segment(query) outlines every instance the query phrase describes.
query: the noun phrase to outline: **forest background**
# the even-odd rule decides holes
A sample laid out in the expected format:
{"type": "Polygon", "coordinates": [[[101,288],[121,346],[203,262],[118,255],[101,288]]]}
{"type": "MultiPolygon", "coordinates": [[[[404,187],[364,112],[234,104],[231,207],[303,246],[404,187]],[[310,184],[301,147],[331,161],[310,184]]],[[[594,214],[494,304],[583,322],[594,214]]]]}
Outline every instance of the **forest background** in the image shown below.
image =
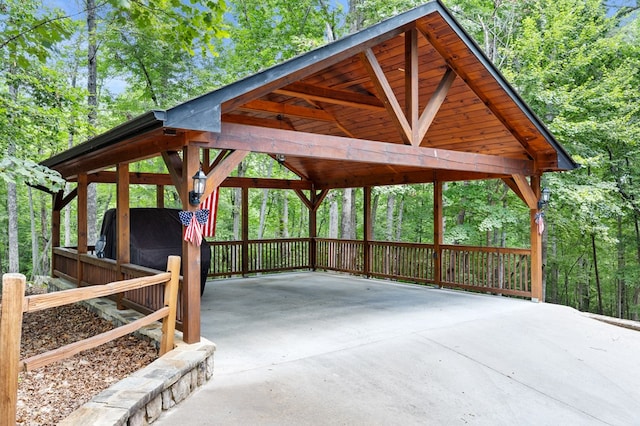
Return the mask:
{"type": "MultiPolygon", "coordinates": [[[[409,0],[226,0],[62,0],[43,2],[36,0],[0,0],[0,227],[0,271],[21,272],[32,278],[49,273],[51,196],[26,184],[69,189],[73,187],[36,163],[148,110],[167,108],[373,24],[422,3],[409,0]]],[[[446,5],[582,168],[571,172],[544,175],[542,184],[553,192],[545,213],[547,227],[543,239],[546,302],[566,304],[578,309],[638,320],[640,313],[640,171],[640,23],[638,0],[443,0],[446,5]]],[[[444,242],[478,246],[529,247],[529,219],[527,207],[500,181],[449,182],[444,189],[444,242]]],[[[374,238],[382,241],[433,242],[432,185],[377,187],[373,192],[374,238]]],[[[297,195],[277,190],[250,190],[250,239],[308,236],[308,215],[297,195]]],[[[332,190],[319,211],[318,232],[320,237],[362,239],[362,194],[360,189],[332,190]]],[[[222,188],[216,240],[239,240],[240,200],[237,190],[222,188]]],[[[89,241],[95,241],[103,211],[115,207],[115,187],[91,184],[89,241]]],[[[255,155],[244,160],[234,175],[292,177],[269,157],[255,155]]],[[[140,186],[131,187],[131,207],[155,206],[155,188],[140,186]]],[[[66,247],[75,245],[75,212],[73,204],[63,212],[63,236],[66,247]]],[[[161,161],[145,161],[130,166],[132,171],[166,172],[161,161]]],[[[167,188],[166,207],[181,207],[176,193],[167,188]]]]}

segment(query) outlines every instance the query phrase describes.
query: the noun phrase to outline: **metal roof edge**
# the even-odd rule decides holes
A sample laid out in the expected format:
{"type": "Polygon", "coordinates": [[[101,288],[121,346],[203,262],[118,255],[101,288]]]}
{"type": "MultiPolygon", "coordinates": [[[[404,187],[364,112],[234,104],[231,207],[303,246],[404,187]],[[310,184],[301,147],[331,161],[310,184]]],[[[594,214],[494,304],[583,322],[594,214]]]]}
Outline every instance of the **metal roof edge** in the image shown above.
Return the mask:
{"type": "Polygon", "coordinates": [[[132,119],[108,131],[75,146],[39,163],[50,168],[55,168],[55,166],[66,161],[81,155],[102,149],[127,138],[161,127],[165,116],[164,111],[154,110],[143,114],[132,119]]]}

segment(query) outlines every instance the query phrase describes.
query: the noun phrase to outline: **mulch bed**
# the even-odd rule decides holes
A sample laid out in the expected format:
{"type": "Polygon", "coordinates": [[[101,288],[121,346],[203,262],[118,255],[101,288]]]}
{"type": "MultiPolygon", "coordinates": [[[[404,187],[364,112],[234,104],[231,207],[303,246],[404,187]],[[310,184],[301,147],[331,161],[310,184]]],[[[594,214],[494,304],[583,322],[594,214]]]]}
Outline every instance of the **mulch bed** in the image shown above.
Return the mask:
{"type": "MultiPolygon", "coordinates": [[[[72,357],[32,371],[19,373],[19,383],[16,424],[21,425],[54,425],[106,388],[157,359],[157,351],[153,343],[132,335],[128,335],[90,350],[82,352],[72,357]]],[[[21,347],[21,360],[115,328],[112,324],[79,305],[68,305],[24,314],[21,347]]]]}

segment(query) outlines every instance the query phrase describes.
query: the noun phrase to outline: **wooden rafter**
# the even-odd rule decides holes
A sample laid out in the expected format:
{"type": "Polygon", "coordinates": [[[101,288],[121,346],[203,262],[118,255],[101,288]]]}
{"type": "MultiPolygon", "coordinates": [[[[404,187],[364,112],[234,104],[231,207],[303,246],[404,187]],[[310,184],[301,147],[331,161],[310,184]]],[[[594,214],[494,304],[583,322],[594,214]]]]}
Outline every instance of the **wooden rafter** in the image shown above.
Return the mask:
{"type": "Polygon", "coordinates": [[[190,140],[199,142],[205,147],[223,149],[247,149],[257,152],[273,152],[276,143],[278,152],[287,155],[379,164],[436,169],[492,173],[500,175],[522,173],[531,174],[533,170],[533,161],[488,155],[385,143],[365,140],[307,133],[260,128],[249,126],[223,123],[222,133],[216,134],[205,132],[189,132],[190,140]]]}
{"type": "Polygon", "coordinates": [[[322,87],[303,83],[294,83],[274,91],[274,93],[316,101],[339,105],[348,106],[356,108],[378,111],[385,110],[384,106],[377,97],[343,90],[338,90],[326,87],[322,87]]]}
{"type": "Polygon", "coordinates": [[[412,145],[412,131],[411,126],[404,114],[402,109],[382,69],[375,56],[374,52],[369,48],[359,55],[361,59],[387,111],[392,122],[397,128],[404,143],[408,145],[412,145]]]}
{"type": "Polygon", "coordinates": [[[283,120],[255,117],[247,115],[233,114],[222,114],[222,121],[224,122],[233,123],[250,125],[255,126],[271,128],[294,130],[290,123],[283,120]]]}
{"type": "Polygon", "coordinates": [[[280,115],[319,121],[334,122],[334,117],[322,109],[314,108],[309,108],[301,106],[287,104],[262,100],[255,100],[245,104],[238,109],[243,110],[265,112],[280,115]]]}

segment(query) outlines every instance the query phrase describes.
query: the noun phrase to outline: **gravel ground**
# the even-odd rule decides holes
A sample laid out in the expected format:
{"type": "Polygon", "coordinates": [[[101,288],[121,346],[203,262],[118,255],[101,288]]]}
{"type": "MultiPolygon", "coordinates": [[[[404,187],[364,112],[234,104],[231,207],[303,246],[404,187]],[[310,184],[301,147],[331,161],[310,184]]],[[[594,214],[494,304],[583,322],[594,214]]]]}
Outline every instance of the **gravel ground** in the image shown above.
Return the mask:
{"type": "MultiPolygon", "coordinates": [[[[101,391],[130,374],[144,367],[157,358],[157,349],[148,341],[129,335],[55,363],[29,372],[20,373],[16,423],[20,425],[54,425],[101,391]]],[[[79,305],[68,305],[61,307],[25,314],[23,320],[21,355],[22,359],[107,331],[114,328],[112,324],[79,305]]]]}

